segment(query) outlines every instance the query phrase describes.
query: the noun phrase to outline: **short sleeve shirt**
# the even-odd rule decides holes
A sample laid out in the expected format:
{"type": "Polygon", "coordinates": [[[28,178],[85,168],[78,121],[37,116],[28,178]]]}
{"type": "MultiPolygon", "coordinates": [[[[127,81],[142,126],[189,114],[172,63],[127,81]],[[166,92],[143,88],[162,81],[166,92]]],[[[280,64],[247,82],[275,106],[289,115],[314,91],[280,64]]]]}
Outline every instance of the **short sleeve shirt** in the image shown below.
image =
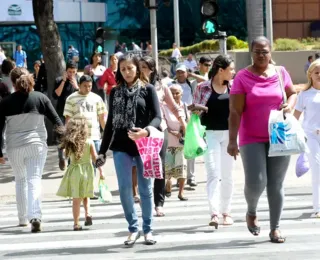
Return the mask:
{"type": "Polygon", "coordinates": [[[306,133],[313,133],[318,130],[320,130],[320,118],[319,114],[320,108],[320,90],[314,89],[316,88],[311,87],[311,88],[305,91],[301,92],[298,96],[298,97],[295,109],[299,111],[304,113],[303,126],[304,129],[306,133]]]}
{"type": "Polygon", "coordinates": [[[87,121],[89,130],[89,134],[88,139],[95,140],[100,140],[100,130],[99,115],[105,114],[107,112],[106,107],[101,97],[91,92],[87,95],[82,95],[77,91],[69,96],[66,101],[63,115],[66,117],[67,116],[72,118],[77,117],[85,117],[87,121]]]}
{"type": "MultiPolygon", "coordinates": [[[[244,69],[239,71],[234,80],[232,85],[230,95],[239,94],[245,94],[245,105],[241,120],[239,133],[240,145],[241,146],[252,143],[265,143],[269,141],[268,124],[269,117],[271,110],[278,110],[283,102],[283,96],[280,85],[278,74],[273,75],[269,77],[260,77],[246,69],[244,69]]],[[[293,85],[289,74],[283,66],[280,70],[282,75],[285,88],[287,88],[293,85]]]]}
{"type": "Polygon", "coordinates": [[[20,51],[16,51],[14,57],[16,64],[17,67],[24,67],[25,65],[25,61],[24,61],[27,57],[26,52],[22,50],[20,51]]]}

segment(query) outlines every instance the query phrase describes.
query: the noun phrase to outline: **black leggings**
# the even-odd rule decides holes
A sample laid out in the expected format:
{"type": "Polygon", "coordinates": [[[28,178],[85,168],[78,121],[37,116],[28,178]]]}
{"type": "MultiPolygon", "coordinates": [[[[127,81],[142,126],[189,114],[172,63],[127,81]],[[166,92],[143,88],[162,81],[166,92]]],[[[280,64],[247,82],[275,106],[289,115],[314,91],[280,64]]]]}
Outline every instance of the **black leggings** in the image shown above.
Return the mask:
{"type": "Polygon", "coordinates": [[[165,176],[165,162],[166,152],[168,144],[168,133],[167,128],[164,132],[164,142],[162,148],[160,152],[160,156],[162,161],[163,175],[163,179],[155,179],[154,182],[154,201],[155,207],[161,207],[164,205],[165,197],[165,185],[166,181],[165,176]]]}

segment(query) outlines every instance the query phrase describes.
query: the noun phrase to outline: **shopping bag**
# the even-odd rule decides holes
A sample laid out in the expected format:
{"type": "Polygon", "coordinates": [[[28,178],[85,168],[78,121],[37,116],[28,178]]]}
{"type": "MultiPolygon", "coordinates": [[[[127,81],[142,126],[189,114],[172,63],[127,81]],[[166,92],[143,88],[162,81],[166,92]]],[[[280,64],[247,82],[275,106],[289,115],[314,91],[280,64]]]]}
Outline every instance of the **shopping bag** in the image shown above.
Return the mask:
{"type": "Polygon", "coordinates": [[[144,170],[143,171],[143,178],[150,178],[163,179],[163,175],[162,162],[159,154],[161,150],[164,140],[164,133],[160,131],[153,127],[147,127],[150,133],[149,137],[144,137],[139,139],[135,141],[141,158],[143,163],[144,170]]]}
{"type": "Polygon", "coordinates": [[[306,153],[302,153],[298,158],[296,164],[296,175],[298,178],[302,176],[309,171],[310,167],[308,158],[306,153]]]}
{"type": "Polygon", "coordinates": [[[109,189],[105,180],[104,179],[100,179],[99,182],[99,200],[104,203],[111,203],[112,201],[112,195],[109,189]]]}
{"type": "Polygon", "coordinates": [[[278,156],[285,156],[302,153],[306,151],[306,137],[301,125],[297,119],[291,114],[286,114],[281,110],[272,110],[269,117],[269,122],[268,126],[269,134],[269,141],[270,145],[269,152],[269,157],[278,156]]]}
{"type": "Polygon", "coordinates": [[[190,118],[190,120],[187,125],[185,137],[184,148],[184,155],[186,159],[192,159],[202,155],[207,151],[207,145],[204,138],[205,136],[205,131],[206,127],[200,124],[200,116],[196,114],[192,114],[190,118]]]}

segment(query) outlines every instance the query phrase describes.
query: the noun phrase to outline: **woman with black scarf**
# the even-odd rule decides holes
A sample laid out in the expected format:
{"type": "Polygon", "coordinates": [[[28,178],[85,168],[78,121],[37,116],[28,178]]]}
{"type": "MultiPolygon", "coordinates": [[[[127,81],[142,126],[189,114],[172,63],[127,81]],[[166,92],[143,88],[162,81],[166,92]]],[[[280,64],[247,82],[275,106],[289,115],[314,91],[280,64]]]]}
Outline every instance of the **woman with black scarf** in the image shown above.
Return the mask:
{"type": "Polygon", "coordinates": [[[113,88],[110,94],[110,104],[108,117],[99,155],[96,163],[99,168],[105,163],[106,153],[108,149],[113,150],[113,156],[118,182],[121,202],[129,228],[129,234],[128,238],[124,243],[129,246],[133,246],[140,236],[137,212],[134,206],[134,202],[132,194],[132,167],[135,161],[137,167],[138,183],[141,200],[141,204],[143,223],[143,231],[145,239],[145,244],[152,245],[156,243],[152,236],[152,186],[151,179],[143,178],[143,164],[136,146],[135,141],[141,138],[149,136],[149,132],[148,125],[159,129],[161,121],[161,115],[158,98],[154,87],[148,84],[143,74],[139,68],[139,61],[137,57],[131,54],[119,57],[118,68],[116,75],[117,87],[113,88]]]}

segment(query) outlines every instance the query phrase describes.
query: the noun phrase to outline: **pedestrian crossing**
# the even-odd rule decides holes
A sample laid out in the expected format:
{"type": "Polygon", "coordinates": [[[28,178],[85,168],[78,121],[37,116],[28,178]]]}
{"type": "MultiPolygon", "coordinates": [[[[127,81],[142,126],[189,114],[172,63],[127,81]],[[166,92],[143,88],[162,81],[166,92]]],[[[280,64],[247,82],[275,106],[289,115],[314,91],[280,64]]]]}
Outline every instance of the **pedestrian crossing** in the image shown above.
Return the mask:
{"type": "MultiPolygon", "coordinates": [[[[80,232],[73,232],[71,205],[68,200],[43,201],[43,232],[36,234],[30,233],[30,227],[25,228],[17,227],[17,213],[15,204],[0,205],[0,259],[85,259],[89,257],[93,259],[173,259],[259,259],[318,259],[320,238],[320,220],[312,217],[311,194],[296,189],[292,189],[287,193],[281,225],[281,230],[287,238],[287,243],[279,245],[271,244],[268,239],[269,227],[269,216],[267,198],[263,195],[259,203],[259,221],[262,230],[259,237],[252,236],[247,230],[245,220],[246,205],[241,187],[235,191],[232,206],[232,216],[235,222],[233,226],[226,227],[220,226],[217,231],[208,226],[209,221],[208,204],[206,199],[205,184],[201,183],[194,191],[186,191],[185,195],[189,197],[189,201],[182,202],[178,200],[176,191],[166,202],[165,209],[166,216],[161,218],[154,217],[154,237],[159,242],[154,246],[145,246],[141,237],[133,248],[126,248],[123,243],[127,236],[127,227],[118,195],[114,197],[113,204],[104,204],[97,201],[92,201],[91,206],[93,218],[93,226],[86,228],[80,232]]],[[[136,204],[137,209],[141,220],[141,208],[136,204]]]]}

